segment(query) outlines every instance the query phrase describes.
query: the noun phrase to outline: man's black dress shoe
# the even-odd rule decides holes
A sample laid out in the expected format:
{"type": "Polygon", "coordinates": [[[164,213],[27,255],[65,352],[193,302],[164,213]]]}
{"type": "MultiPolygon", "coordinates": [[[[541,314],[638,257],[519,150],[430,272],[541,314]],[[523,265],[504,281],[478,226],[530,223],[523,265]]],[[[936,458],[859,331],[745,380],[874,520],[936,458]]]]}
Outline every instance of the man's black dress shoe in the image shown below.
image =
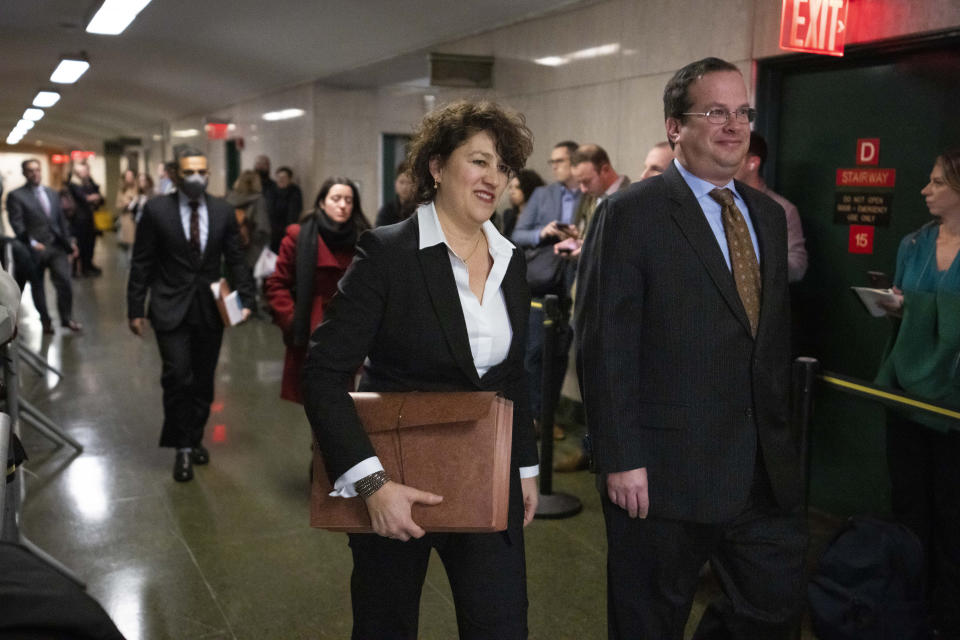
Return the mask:
{"type": "Polygon", "coordinates": [[[193,472],[191,458],[191,453],[187,451],[177,451],[173,472],[173,478],[178,482],[183,482],[190,481],[193,477],[193,472]]]}
{"type": "Polygon", "coordinates": [[[50,335],[54,334],[55,332],[52,321],[48,319],[46,320],[41,320],[42,332],[43,334],[50,335]]]}
{"type": "Polygon", "coordinates": [[[74,333],[82,333],[82,325],[74,320],[69,320],[62,323],[62,327],[68,329],[74,333]]]}
{"type": "Polygon", "coordinates": [[[190,454],[190,457],[193,463],[197,465],[206,465],[209,461],[209,452],[202,444],[193,447],[190,454]]]}

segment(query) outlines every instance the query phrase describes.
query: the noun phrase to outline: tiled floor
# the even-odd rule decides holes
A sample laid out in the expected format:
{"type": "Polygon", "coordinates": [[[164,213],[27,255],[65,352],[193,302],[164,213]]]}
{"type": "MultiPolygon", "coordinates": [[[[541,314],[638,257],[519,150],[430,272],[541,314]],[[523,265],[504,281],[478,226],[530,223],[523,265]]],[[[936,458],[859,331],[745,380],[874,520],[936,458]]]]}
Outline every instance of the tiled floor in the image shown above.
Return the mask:
{"type": "MultiPolygon", "coordinates": [[[[105,275],[74,282],[76,317],[87,327],[83,336],[40,337],[38,318],[26,298],[21,326],[22,341],[65,372],[63,381],[22,370],[23,394],[86,447],[81,456],[54,446],[27,426],[22,429],[31,460],[27,467],[27,495],[22,518],[24,534],[79,575],[129,640],[348,638],[351,621],[348,581],[351,562],[345,536],[308,528],[308,426],[300,407],[278,399],[283,347],[278,329],[261,318],[226,332],[217,377],[216,401],[205,439],[212,458],[210,466],[197,468],[193,482],[178,484],[171,479],[172,451],[156,447],[161,419],[160,362],[153,334],[139,340],[127,330],[125,316],[126,261],[109,236],[98,243],[98,258],[105,275]]],[[[580,497],[584,511],[571,519],[534,522],[527,531],[531,639],[605,639],[604,528],[592,477],[586,471],[555,476],[555,489],[580,497]]],[[[433,561],[422,599],[421,637],[427,640],[456,638],[453,604],[441,566],[433,561]]],[[[694,621],[702,610],[701,597],[694,609],[694,621]]]]}

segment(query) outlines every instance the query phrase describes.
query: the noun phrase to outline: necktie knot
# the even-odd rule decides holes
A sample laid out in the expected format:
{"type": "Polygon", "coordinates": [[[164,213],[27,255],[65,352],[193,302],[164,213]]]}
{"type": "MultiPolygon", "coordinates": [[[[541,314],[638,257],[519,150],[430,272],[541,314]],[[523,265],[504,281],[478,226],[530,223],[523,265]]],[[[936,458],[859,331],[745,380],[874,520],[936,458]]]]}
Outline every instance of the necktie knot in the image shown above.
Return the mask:
{"type": "Polygon", "coordinates": [[[199,202],[195,200],[190,200],[189,203],[190,208],[192,212],[197,212],[199,207],[199,202]]]}
{"type": "Polygon", "coordinates": [[[730,206],[734,205],[734,199],[731,190],[727,188],[716,188],[709,192],[710,197],[712,198],[722,206],[730,206]]]}

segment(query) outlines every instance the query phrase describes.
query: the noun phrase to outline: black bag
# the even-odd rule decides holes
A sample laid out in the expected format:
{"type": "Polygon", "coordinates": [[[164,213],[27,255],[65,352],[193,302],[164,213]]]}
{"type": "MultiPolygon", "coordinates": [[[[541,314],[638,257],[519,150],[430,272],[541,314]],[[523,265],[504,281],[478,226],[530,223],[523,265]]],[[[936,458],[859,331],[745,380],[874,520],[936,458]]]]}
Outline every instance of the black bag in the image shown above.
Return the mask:
{"type": "Polygon", "coordinates": [[[566,293],[566,279],[569,261],[559,255],[554,253],[552,244],[526,249],[525,254],[527,269],[527,281],[533,297],[541,297],[546,295],[553,294],[564,297],[566,293]]]}
{"type": "Polygon", "coordinates": [[[913,532],[903,525],[868,517],[852,517],[830,543],[819,560],[817,571],[810,579],[807,589],[813,628],[819,640],[925,640],[929,635],[924,598],[923,573],[924,556],[921,541],[913,532]]]}

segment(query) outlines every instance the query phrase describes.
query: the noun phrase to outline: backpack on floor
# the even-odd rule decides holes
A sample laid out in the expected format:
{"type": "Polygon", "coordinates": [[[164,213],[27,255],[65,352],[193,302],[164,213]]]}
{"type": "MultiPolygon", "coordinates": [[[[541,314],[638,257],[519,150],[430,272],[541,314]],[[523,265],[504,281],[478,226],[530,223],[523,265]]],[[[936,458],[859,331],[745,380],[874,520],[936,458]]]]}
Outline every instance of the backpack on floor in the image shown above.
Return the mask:
{"type": "Polygon", "coordinates": [[[903,525],[868,517],[852,517],[829,544],[819,561],[817,570],[808,583],[808,600],[814,630],[819,640],[926,640],[929,636],[924,597],[923,563],[924,557],[921,541],[912,531],[903,525]]]}

